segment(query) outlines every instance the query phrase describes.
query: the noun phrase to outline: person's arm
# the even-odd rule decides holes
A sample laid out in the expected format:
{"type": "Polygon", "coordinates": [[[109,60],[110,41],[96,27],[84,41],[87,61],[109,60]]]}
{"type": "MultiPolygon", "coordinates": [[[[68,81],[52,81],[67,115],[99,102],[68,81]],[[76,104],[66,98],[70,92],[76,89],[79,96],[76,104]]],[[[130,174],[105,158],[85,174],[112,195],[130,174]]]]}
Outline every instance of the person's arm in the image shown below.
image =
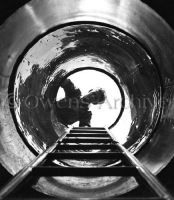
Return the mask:
{"type": "Polygon", "coordinates": [[[106,101],[106,96],[105,91],[101,88],[98,89],[89,91],[89,93],[83,97],[82,96],[81,101],[87,104],[90,104],[91,103],[95,105],[104,103],[105,99],[106,101]]]}

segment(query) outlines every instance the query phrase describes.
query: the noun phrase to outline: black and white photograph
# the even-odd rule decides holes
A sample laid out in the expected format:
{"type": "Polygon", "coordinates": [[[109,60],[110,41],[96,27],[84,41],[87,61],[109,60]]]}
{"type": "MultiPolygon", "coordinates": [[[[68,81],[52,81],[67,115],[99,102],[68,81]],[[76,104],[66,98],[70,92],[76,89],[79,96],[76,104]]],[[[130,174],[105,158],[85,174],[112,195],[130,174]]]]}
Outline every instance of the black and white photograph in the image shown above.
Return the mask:
{"type": "Polygon", "coordinates": [[[0,200],[161,200],[174,200],[174,1],[170,0],[0,0],[0,200]]]}

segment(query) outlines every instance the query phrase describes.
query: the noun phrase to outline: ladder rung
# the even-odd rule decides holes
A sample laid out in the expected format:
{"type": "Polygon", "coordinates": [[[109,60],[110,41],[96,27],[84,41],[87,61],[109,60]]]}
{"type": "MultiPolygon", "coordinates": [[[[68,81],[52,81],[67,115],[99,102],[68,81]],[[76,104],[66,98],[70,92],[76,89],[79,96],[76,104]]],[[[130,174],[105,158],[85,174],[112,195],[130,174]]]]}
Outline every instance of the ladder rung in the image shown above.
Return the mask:
{"type": "Polygon", "coordinates": [[[72,133],[103,133],[108,134],[106,130],[102,130],[88,129],[83,129],[75,130],[73,129],[69,132],[72,133]]]}
{"type": "Polygon", "coordinates": [[[49,148],[41,154],[33,161],[19,172],[0,192],[0,198],[5,197],[8,195],[22,183],[25,179],[31,175],[38,177],[43,176],[60,176],[91,177],[105,176],[134,177],[140,186],[146,185],[152,189],[158,197],[153,196],[151,197],[135,197],[131,198],[127,197],[117,197],[113,199],[120,200],[164,200],[174,199],[167,192],[154,176],[123,146],[119,143],[115,143],[110,137],[107,138],[106,135],[109,136],[109,131],[108,132],[103,128],[98,127],[86,128],[81,128],[75,128],[68,134],[69,138],[66,138],[67,134],[65,134],[55,143],[49,148]],[[131,165],[122,166],[118,165],[112,166],[112,165],[104,167],[61,167],[50,162],[49,163],[50,159],[94,159],[121,160],[131,165]],[[96,150],[117,150],[114,152],[56,152],[56,150],[96,150]],[[65,142],[70,143],[83,143],[85,145],[79,144],[73,145],[65,144],[65,142]],[[90,145],[85,143],[92,143],[90,145]],[[77,138],[71,138],[72,136],[77,138]],[[107,143],[111,143],[107,145],[107,143]]]}
{"type": "Polygon", "coordinates": [[[69,167],[65,167],[47,166],[38,166],[40,167],[35,167],[32,172],[34,176],[89,176],[122,176],[126,177],[139,175],[138,174],[138,172],[136,168],[134,167],[115,167],[109,168],[105,167],[95,168],[83,168],[69,167]]]}
{"type": "Polygon", "coordinates": [[[166,200],[164,198],[156,197],[115,197],[114,200],[166,200]]]}
{"type": "Polygon", "coordinates": [[[101,127],[75,127],[72,129],[70,130],[85,130],[83,129],[88,130],[107,130],[105,128],[101,127]]]}
{"type": "Polygon", "coordinates": [[[67,134],[67,137],[105,137],[110,138],[110,136],[109,135],[104,133],[105,134],[98,133],[100,134],[92,133],[87,133],[89,134],[84,133],[80,134],[81,133],[73,133],[71,134],[67,134]]]}
{"type": "Polygon", "coordinates": [[[48,157],[46,158],[53,159],[124,159],[125,157],[123,153],[113,152],[105,152],[91,153],[93,152],[88,153],[84,152],[74,153],[66,153],[58,152],[56,153],[52,153],[48,154],[48,157]]]}
{"type": "Polygon", "coordinates": [[[56,150],[109,150],[109,149],[113,150],[117,150],[121,151],[120,150],[116,145],[101,145],[97,144],[99,145],[92,144],[88,145],[84,144],[86,145],[58,145],[56,148],[56,150]]]}
{"type": "Polygon", "coordinates": [[[88,138],[90,137],[86,138],[85,137],[83,138],[66,138],[61,142],[66,143],[107,143],[112,142],[114,141],[110,138],[88,138]]]}

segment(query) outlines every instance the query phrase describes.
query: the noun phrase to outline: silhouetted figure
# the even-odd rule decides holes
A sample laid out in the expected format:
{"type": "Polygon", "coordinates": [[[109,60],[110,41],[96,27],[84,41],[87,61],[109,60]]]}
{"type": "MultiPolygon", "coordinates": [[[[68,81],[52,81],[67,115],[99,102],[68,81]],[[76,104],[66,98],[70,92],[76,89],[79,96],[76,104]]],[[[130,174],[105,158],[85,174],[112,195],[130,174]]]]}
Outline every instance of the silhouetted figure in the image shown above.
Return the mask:
{"type": "Polygon", "coordinates": [[[84,127],[86,126],[90,127],[90,123],[92,115],[91,111],[89,111],[89,106],[91,103],[95,105],[104,103],[105,99],[106,99],[104,90],[102,89],[90,90],[88,94],[83,97],[82,98],[80,89],[76,88],[69,78],[60,86],[64,89],[65,94],[65,98],[61,99],[60,101],[56,101],[55,107],[58,119],[61,123],[67,126],[67,125],[71,125],[76,122],[79,121],[79,125],[80,127],[84,127]]]}

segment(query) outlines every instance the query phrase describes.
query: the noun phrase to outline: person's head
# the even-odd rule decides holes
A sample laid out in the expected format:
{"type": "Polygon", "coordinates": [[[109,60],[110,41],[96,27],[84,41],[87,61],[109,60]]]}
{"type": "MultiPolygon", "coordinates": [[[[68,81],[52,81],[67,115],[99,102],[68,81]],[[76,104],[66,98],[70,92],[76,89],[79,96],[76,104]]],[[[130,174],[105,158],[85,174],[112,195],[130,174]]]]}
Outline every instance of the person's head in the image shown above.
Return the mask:
{"type": "Polygon", "coordinates": [[[101,88],[97,88],[99,89],[91,90],[90,90],[88,94],[84,97],[84,101],[90,103],[94,104],[95,105],[104,103],[105,99],[106,101],[106,96],[105,91],[101,88]]]}

